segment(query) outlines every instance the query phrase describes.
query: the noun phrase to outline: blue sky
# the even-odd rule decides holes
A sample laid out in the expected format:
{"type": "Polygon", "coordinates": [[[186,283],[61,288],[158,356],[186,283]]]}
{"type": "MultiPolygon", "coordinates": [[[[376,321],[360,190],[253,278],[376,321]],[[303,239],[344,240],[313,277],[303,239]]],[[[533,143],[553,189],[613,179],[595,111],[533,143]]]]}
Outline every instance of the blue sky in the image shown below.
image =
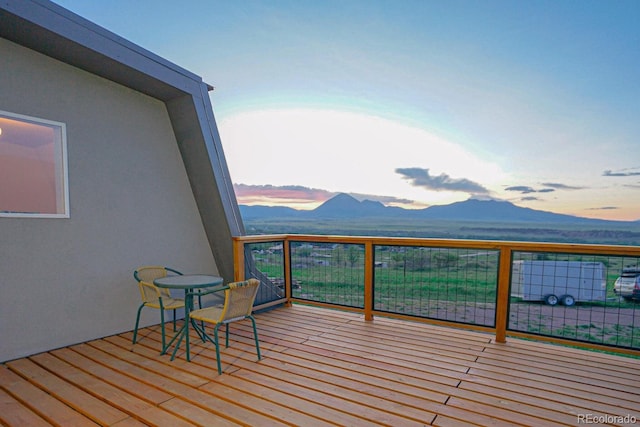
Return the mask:
{"type": "Polygon", "coordinates": [[[56,3],[197,74],[217,89],[210,95],[239,203],[281,204],[310,209],[340,191],[410,209],[449,203],[475,197],[507,200],[524,207],[588,217],[631,220],[640,218],[640,1],[590,1],[471,1],[346,0],[338,1],[190,1],[60,0],[56,3]]]}

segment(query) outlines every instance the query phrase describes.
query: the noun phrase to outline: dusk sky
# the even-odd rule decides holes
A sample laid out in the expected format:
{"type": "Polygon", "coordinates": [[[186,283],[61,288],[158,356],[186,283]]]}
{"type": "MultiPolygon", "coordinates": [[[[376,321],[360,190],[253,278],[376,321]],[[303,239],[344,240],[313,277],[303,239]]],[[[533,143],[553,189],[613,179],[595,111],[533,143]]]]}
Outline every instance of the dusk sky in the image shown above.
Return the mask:
{"type": "Polygon", "coordinates": [[[340,192],[409,209],[462,201],[472,197],[506,200],[523,207],[585,217],[628,220],[640,220],[640,1],[444,0],[235,1],[201,0],[56,0],[58,4],[196,74],[216,88],[210,95],[237,198],[240,204],[286,205],[301,209],[312,208],[340,192]]]}

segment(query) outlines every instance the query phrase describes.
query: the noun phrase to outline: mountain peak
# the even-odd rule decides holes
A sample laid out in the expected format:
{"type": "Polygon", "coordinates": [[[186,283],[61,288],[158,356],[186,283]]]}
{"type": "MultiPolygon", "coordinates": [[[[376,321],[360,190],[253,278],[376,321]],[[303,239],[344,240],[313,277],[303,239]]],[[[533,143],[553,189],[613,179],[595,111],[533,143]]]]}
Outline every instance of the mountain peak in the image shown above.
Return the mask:
{"type": "Polygon", "coordinates": [[[338,216],[343,217],[352,215],[361,209],[361,202],[346,193],[340,193],[326,201],[315,209],[313,211],[314,215],[325,216],[338,216]]]}
{"type": "Polygon", "coordinates": [[[360,203],[359,201],[352,196],[346,193],[338,193],[338,194],[324,202],[324,204],[328,204],[347,203],[351,204],[360,203]]]}
{"type": "Polygon", "coordinates": [[[351,195],[343,193],[339,193],[312,211],[313,216],[322,217],[339,217],[344,218],[346,217],[387,216],[394,210],[386,207],[381,203],[377,201],[373,201],[369,200],[359,201],[351,195]]]}

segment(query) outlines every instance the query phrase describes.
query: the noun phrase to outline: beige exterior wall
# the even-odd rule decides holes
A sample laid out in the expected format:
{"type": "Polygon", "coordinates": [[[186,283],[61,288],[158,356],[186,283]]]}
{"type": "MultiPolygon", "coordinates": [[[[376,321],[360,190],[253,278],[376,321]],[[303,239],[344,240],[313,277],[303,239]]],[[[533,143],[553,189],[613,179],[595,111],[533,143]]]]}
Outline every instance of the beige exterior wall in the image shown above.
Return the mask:
{"type": "MultiPolygon", "coordinates": [[[[165,106],[162,102],[37,53],[0,38],[0,110],[66,123],[69,181],[70,219],[0,218],[0,362],[133,329],[140,298],[132,273],[137,266],[148,264],[165,264],[186,272],[217,274],[218,270],[206,237],[165,106]]],[[[158,310],[145,309],[140,323],[146,325],[159,322],[158,310]]]]}

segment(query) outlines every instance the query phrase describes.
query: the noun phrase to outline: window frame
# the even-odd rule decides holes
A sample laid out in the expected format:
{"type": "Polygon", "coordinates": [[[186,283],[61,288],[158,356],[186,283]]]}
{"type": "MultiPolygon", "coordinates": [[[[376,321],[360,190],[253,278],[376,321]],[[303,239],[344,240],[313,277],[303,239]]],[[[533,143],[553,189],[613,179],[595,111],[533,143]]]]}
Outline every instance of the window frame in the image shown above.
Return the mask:
{"type": "Polygon", "coordinates": [[[41,125],[53,128],[56,136],[54,139],[54,154],[56,189],[56,206],[58,211],[60,207],[64,210],[60,213],[16,212],[0,211],[0,217],[25,218],[70,218],[69,205],[68,159],[67,154],[67,135],[65,123],[11,112],[0,110],[0,116],[9,119],[37,125],[41,125]],[[58,192],[58,186],[62,187],[58,192]]]}

